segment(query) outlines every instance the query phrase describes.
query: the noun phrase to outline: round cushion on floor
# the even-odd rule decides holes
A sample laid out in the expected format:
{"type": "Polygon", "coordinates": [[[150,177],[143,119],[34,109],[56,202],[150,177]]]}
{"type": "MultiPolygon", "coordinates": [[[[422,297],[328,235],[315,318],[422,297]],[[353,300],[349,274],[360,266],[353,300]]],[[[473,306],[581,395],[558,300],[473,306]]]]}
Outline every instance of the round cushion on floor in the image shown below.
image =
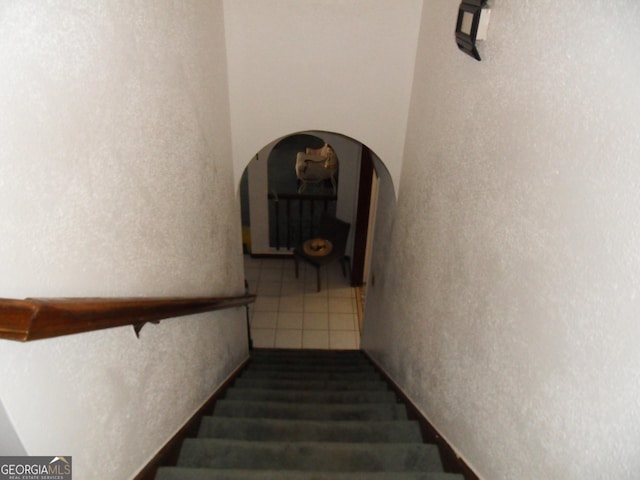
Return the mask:
{"type": "Polygon", "coordinates": [[[303,249],[306,254],[310,256],[325,256],[332,252],[333,245],[329,240],[317,238],[305,241],[303,245],[303,249]]]}

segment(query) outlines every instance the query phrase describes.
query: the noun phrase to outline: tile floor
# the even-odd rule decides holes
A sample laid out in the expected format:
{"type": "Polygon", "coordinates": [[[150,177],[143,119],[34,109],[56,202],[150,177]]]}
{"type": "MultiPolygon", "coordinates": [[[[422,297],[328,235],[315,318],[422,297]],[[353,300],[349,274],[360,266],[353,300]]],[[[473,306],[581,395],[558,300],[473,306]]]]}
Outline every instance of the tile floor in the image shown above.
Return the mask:
{"type": "Polygon", "coordinates": [[[317,292],[316,268],[301,262],[299,279],[295,279],[295,265],[292,258],[254,258],[244,255],[245,275],[249,285],[249,291],[257,295],[256,302],[250,306],[250,317],[251,335],[254,347],[271,348],[359,349],[359,335],[355,290],[350,286],[348,278],[343,277],[339,261],[321,268],[321,291],[317,292]]]}

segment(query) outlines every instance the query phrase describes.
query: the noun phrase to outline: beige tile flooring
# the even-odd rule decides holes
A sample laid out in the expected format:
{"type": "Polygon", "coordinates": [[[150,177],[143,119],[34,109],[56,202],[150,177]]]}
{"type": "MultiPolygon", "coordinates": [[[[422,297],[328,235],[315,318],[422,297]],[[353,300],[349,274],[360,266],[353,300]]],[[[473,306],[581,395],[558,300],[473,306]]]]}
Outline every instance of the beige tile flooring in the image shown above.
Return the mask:
{"type": "Polygon", "coordinates": [[[316,269],[310,265],[300,262],[300,279],[295,279],[295,265],[292,258],[255,258],[244,255],[245,275],[249,285],[249,291],[257,295],[256,301],[250,308],[251,335],[254,347],[262,348],[359,349],[359,335],[355,291],[350,285],[348,278],[343,277],[339,261],[321,268],[321,291],[317,292],[316,269]]]}

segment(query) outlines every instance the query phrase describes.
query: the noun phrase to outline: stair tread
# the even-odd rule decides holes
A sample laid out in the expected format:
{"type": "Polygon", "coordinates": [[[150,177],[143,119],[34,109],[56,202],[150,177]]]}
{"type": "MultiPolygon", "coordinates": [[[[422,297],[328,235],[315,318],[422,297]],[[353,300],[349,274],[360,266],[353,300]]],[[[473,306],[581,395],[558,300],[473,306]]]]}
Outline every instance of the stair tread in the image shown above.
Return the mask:
{"type": "Polygon", "coordinates": [[[437,472],[426,473],[416,472],[336,472],[289,470],[279,470],[275,469],[262,471],[241,469],[215,469],[180,467],[161,467],[155,480],[280,480],[404,480],[465,480],[462,475],[449,473],[437,472]]]}
{"type": "Polygon", "coordinates": [[[306,352],[300,353],[266,353],[260,354],[253,351],[251,357],[251,364],[288,364],[292,365],[296,364],[305,365],[333,365],[338,366],[361,365],[371,365],[369,359],[360,352],[343,354],[335,353],[324,353],[320,352],[310,353],[306,352]]]}
{"type": "Polygon", "coordinates": [[[296,382],[332,381],[351,382],[373,381],[380,380],[380,375],[371,373],[351,373],[347,374],[341,373],[336,374],[329,372],[317,373],[313,374],[302,372],[282,372],[278,373],[272,372],[266,373],[248,372],[242,374],[241,378],[248,380],[288,380],[296,382]]]}
{"type": "Polygon", "coordinates": [[[400,420],[371,422],[345,421],[324,421],[302,420],[229,418],[209,416],[203,417],[200,427],[198,437],[203,438],[221,438],[260,441],[309,441],[346,442],[351,443],[358,442],[375,443],[390,442],[397,443],[418,442],[422,441],[419,425],[416,421],[400,420]]]}
{"type": "Polygon", "coordinates": [[[319,470],[326,471],[397,471],[442,472],[442,467],[437,446],[418,443],[399,443],[391,444],[324,442],[256,442],[224,439],[188,438],[183,443],[177,466],[224,468],[269,469],[319,470]]]}
{"type": "Polygon", "coordinates": [[[257,363],[251,362],[243,372],[263,372],[268,371],[307,372],[311,373],[322,372],[346,373],[357,372],[376,372],[375,368],[370,364],[366,363],[356,364],[336,364],[324,363],[318,364],[317,362],[311,363],[257,363]]]}
{"type": "Polygon", "coordinates": [[[252,350],[252,358],[306,358],[317,357],[335,359],[339,359],[344,358],[349,359],[353,358],[362,359],[369,359],[361,350],[340,350],[318,349],[280,349],[256,348],[252,350]]]}
{"type": "Polygon", "coordinates": [[[277,359],[251,360],[247,367],[248,368],[262,369],[277,368],[289,369],[312,370],[332,369],[337,370],[370,369],[375,369],[368,360],[362,360],[333,361],[320,358],[315,359],[277,359]]]}
{"type": "Polygon", "coordinates": [[[216,403],[212,415],[202,417],[198,437],[184,439],[176,467],[161,467],[155,476],[159,480],[350,480],[464,480],[463,475],[444,473],[437,445],[423,443],[419,423],[407,418],[407,410],[363,352],[356,350],[341,351],[317,350],[253,349],[250,363],[216,403]]]}
{"type": "Polygon", "coordinates": [[[226,393],[225,398],[229,399],[240,400],[281,401],[285,401],[297,403],[381,403],[386,402],[395,403],[396,399],[395,394],[390,390],[378,390],[318,391],[286,389],[259,389],[245,388],[239,389],[229,388],[226,393]]]}
{"type": "Polygon", "coordinates": [[[350,372],[346,373],[342,372],[320,371],[316,372],[294,371],[256,371],[246,370],[239,378],[247,379],[282,380],[324,381],[336,380],[345,381],[365,381],[370,380],[375,381],[381,378],[377,372],[350,372]]]}
{"type": "Polygon", "coordinates": [[[366,357],[361,350],[353,349],[336,350],[320,349],[289,349],[267,348],[256,348],[252,350],[252,356],[257,358],[262,357],[287,356],[290,357],[312,357],[319,356],[323,357],[340,358],[350,357],[366,358],[366,357]]]}
{"type": "Polygon", "coordinates": [[[310,379],[304,380],[261,379],[256,379],[239,377],[234,381],[233,388],[262,388],[285,389],[308,390],[325,390],[329,389],[336,390],[361,390],[370,389],[389,390],[388,385],[382,380],[351,381],[331,380],[314,380],[310,379]]]}
{"type": "Polygon", "coordinates": [[[387,403],[355,404],[334,404],[314,403],[294,404],[287,402],[248,401],[240,400],[222,399],[217,402],[214,411],[214,416],[262,418],[282,418],[316,420],[386,420],[407,419],[406,409],[403,404],[387,403]]]}

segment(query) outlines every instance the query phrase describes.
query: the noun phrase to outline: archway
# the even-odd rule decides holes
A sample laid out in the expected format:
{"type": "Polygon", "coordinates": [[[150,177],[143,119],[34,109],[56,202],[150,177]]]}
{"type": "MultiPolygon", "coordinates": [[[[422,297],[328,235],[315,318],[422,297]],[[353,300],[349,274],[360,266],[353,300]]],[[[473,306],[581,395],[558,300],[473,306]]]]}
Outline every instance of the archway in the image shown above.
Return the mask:
{"type": "MultiPolygon", "coordinates": [[[[351,224],[355,223],[358,171],[362,147],[361,143],[349,137],[336,133],[320,131],[295,132],[275,139],[255,154],[244,170],[240,184],[240,190],[245,248],[245,252],[254,255],[289,255],[299,236],[290,235],[288,243],[286,236],[288,229],[283,227],[280,232],[280,245],[275,242],[273,229],[270,225],[275,218],[275,203],[279,203],[281,215],[286,216],[286,208],[299,209],[300,203],[291,203],[288,208],[282,200],[283,196],[297,197],[300,185],[295,168],[296,152],[326,144],[331,146],[340,162],[335,199],[331,200],[332,183],[320,183],[308,186],[304,193],[315,198],[312,206],[308,201],[304,206],[306,218],[316,218],[325,208],[325,199],[328,203],[327,208],[339,218],[351,224]],[[313,214],[306,213],[313,207],[313,214]]],[[[347,246],[350,252],[353,247],[353,235],[351,235],[347,246]]],[[[306,224],[303,233],[309,233],[306,224]]]]}
{"type": "MultiPolygon", "coordinates": [[[[316,147],[323,143],[332,145],[339,159],[339,177],[334,215],[352,225],[347,251],[352,268],[350,280],[351,286],[366,286],[375,276],[375,272],[371,271],[371,253],[374,247],[374,227],[376,220],[376,202],[380,185],[381,195],[377,204],[382,206],[386,225],[395,205],[395,191],[391,177],[382,160],[365,145],[354,139],[337,133],[318,131],[303,131],[277,138],[257,152],[245,168],[240,186],[245,252],[255,257],[291,256],[291,250],[299,239],[291,235],[289,243],[286,238],[287,227],[280,225],[281,245],[274,244],[275,198],[279,200],[281,217],[286,215],[286,206],[281,194],[296,196],[299,184],[295,172],[295,153],[309,146],[316,147]],[[270,170],[272,166],[284,169],[284,174],[272,181],[274,176],[270,170]]],[[[298,209],[300,204],[291,203],[288,208],[298,209]]],[[[330,184],[317,187],[330,191],[330,184]]],[[[315,206],[315,215],[325,207],[315,206]]]]}

